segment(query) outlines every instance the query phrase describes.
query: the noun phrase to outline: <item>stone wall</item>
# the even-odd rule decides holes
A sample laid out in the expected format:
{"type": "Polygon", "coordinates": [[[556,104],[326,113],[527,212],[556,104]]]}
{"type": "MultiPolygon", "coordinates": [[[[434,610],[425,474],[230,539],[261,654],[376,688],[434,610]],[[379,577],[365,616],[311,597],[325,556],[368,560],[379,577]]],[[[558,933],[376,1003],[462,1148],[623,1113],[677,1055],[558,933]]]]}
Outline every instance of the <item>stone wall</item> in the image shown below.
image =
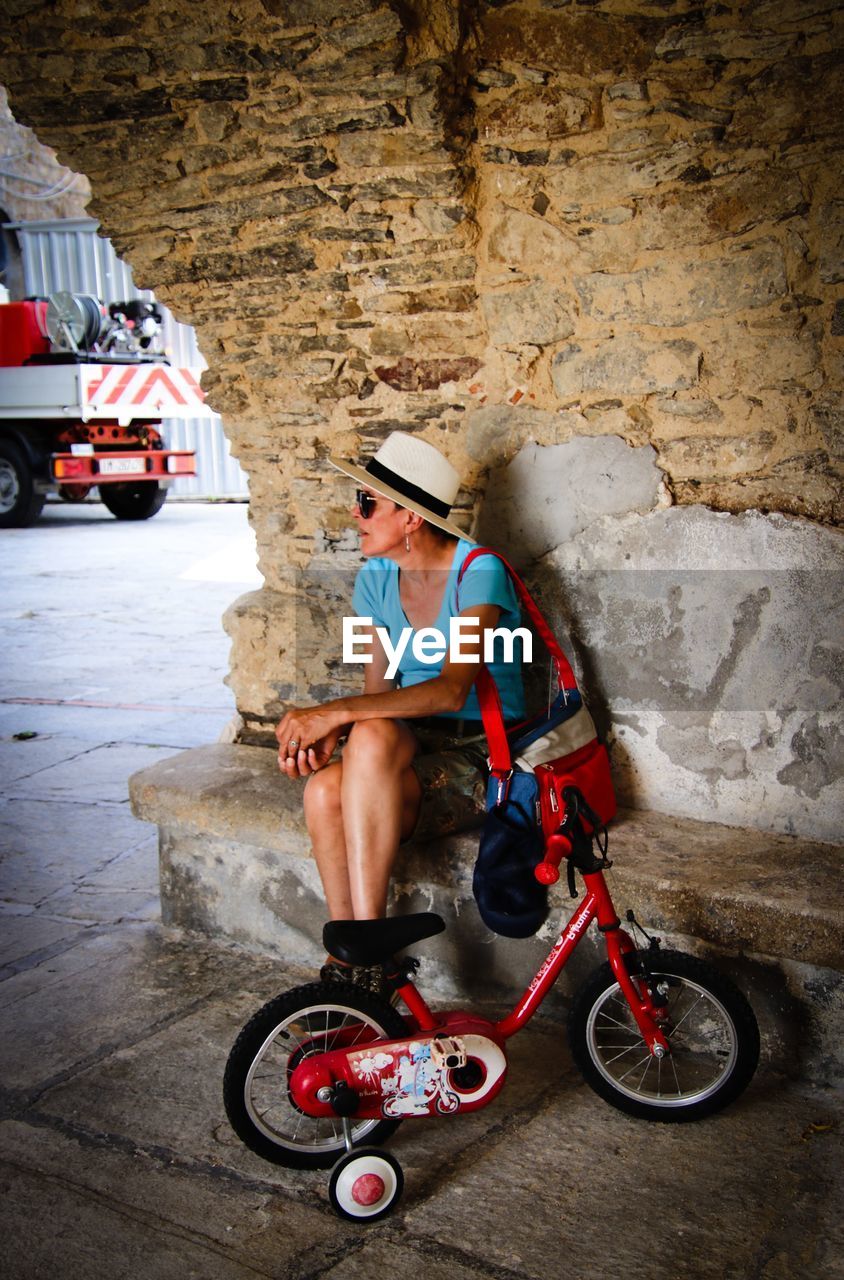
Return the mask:
{"type": "MultiPolygon", "coordinates": [[[[822,666],[832,690],[800,719],[791,703],[771,707],[778,744],[761,772],[749,766],[766,754],[756,722],[737,729],[739,790],[716,777],[733,736],[721,725],[711,739],[703,710],[672,731],[657,664],[645,683],[605,655],[631,651],[627,609],[599,612],[600,594],[576,602],[578,555],[603,574],[621,530],[638,537],[637,511],[668,555],[675,527],[693,540],[697,519],[713,555],[735,552],[744,570],[753,545],[783,555],[782,515],[790,516],[787,566],[840,563],[837,536],[818,527],[840,521],[844,312],[844,202],[840,194],[843,7],[834,0],[760,0],[712,5],[680,0],[523,1],[209,0],[201,6],[138,0],[116,9],[100,0],[11,0],[13,23],[0,40],[0,70],[17,116],[93,182],[93,211],[144,284],[196,328],[211,369],[206,386],[251,481],[252,511],[267,586],[230,609],[234,687],[249,741],[266,734],[285,702],[331,692],[349,680],[338,664],[337,616],[357,558],[347,516],[350,486],[326,467],[327,454],[365,455],[394,427],[420,432],[450,455],[466,479],[458,506],[468,528],[491,489],[484,528],[499,531],[501,494],[535,500],[512,481],[526,445],[552,450],[601,436],[641,502],[604,509],[602,475],[587,467],[587,489],[565,468],[543,501],[604,516],[516,547],[547,589],[567,581],[569,613],[602,648],[600,700],[615,714],[622,702],[643,735],[634,798],[686,812],[715,805],[722,820],[811,827],[820,806],[828,834],[836,769],[830,734],[840,695],[840,659],[824,627],[799,655],[778,644],[756,650],[756,663],[788,659],[822,666]],[[763,808],[772,777],[778,800],[763,808]]],[[[699,633],[670,598],[660,627],[693,648],[699,633]]],[[[729,655],[749,637],[743,587],[733,603],[741,624],[721,637],[729,655]]],[[[687,700],[709,679],[703,653],[690,661],[687,700]]]]}

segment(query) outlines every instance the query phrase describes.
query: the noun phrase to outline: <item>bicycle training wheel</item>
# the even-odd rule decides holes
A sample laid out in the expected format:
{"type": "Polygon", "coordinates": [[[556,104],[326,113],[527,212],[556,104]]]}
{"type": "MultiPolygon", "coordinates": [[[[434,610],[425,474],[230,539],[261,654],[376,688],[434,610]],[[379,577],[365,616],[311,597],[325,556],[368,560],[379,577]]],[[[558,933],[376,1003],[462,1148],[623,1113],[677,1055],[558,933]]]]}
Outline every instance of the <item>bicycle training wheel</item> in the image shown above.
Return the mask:
{"type": "Polygon", "coordinates": [[[733,983],[707,963],[683,953],[667,950],[646,958],[653,983],[667,1001],[662,1027],[671,1051],[661,1059],[652,1057],[608,962],[600,967],[575,996],[569,1019],[569,1041],[573,1057],[585,1080],[605,1101],[632,1116],[666,1122],[683,1122],[699,1119],[716,1112],[737,1098],[751,1080],[759,1059],[759,1032],[751,1006],[733,983]]]}
{"type": "MultiPolygon", "coordinates": [[[[303,1113],[291,1099],[288,1087],[289,1075],[305,1057],[339,1048],[360,1047],[380,1039],[397,1039],[407,1034],[407,1023],[391,1005],[350,984],[314,982],[279,996],[264,1005],[241,1030],[228,1058],[224,1076],[223,1095],[227,1116],[236,1134],[252,1151],[272,1163],[301,1168],[328,1168],[346,1149],[340,1117],[311,1118],[303,1113]]],[[[378,1145],[398,1127],[398,1120],[351,1119],[351,1141],[378,1145]]]]}
{"type": "Polygon", "coordinates": [[[390,1213],[400,1198],[404,1183],[403,1174],[399,1163],[391,1154],[368,1148],[355,1148],[340,1159],[333,1169],[329,1184],[329,1200],[338,1216],[354,1221],[376,1221],[390,1213]]]}

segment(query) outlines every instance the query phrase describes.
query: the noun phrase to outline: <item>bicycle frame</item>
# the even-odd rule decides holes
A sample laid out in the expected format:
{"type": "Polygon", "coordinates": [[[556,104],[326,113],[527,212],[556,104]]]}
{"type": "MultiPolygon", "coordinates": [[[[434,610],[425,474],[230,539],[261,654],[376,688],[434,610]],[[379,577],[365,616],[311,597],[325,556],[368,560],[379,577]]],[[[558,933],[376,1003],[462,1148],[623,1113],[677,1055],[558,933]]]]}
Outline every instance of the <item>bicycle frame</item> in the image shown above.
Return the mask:
{"type": "MultiPolygon", "coordinates": [[[[651,1054],[658,1057],[669,1051],[668,1041],[660,1028],[655,1004],[645,986],[641,992],[632,979],[624,957],[635,952],[635,945],[629,934],[622,928],[601,870],[583,874],[587,895],[563,928],[557,940],[521,998],[509,1015],[493,1025],[496,1038],[507,1040],[524,1027],[543,1002],[594,919],[604,939],[610,965],[651,1054]]],[[[431,1011],[412,981],[408,980],[398,992],[421,1031],[434,1031],[443,1020],[431,1011]]]]}

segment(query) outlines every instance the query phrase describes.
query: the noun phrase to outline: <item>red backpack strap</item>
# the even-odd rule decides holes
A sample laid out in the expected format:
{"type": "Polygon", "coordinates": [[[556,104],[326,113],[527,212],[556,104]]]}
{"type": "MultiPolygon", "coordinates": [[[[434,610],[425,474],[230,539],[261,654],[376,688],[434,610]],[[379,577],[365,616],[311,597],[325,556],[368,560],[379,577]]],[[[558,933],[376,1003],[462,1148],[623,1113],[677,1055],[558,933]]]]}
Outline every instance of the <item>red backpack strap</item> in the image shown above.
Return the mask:
{"type": "Polygon", "coordinates": [[[555,663],[560,690],[576,690],[578,686],[572,668],[545,618],[524,582],[502,554],[492,549],[484,547],[475,547],[467,555],[458,574],[458,593],[460,583],[469,565],[480,556],[491,555],[500,560],[508,572],[522,604],[555,663]]]}
{"type": "MultiPolygon", "coordinates": [[[[487,667],[482,665],[479,669],[475,682],[482,719],[489,748],[490,772],[498,781],[498,805],[506,798],[509,780],[512,775],[512,758],[506,732],[499,691],[487,667]]],[[[503,563],[509,574],[524,607],[555,662],[560,690],[577,690],[577,684],[572,668],[539,608],[526,586],[504,556],[489,548],[475,547],[465,558],[458,575],[458,589],[464,573],[472,561],[483,555],[493,555],[503,563]]]]}
{"type": "Polygon", "coordinates": [[[490,772],[499,780],[499,804],[506,794],[506,785],[512,773],[512,762],[499,691],[486,665],[480,665],[475,681],[475,685],[489,751],[490,772]]]}

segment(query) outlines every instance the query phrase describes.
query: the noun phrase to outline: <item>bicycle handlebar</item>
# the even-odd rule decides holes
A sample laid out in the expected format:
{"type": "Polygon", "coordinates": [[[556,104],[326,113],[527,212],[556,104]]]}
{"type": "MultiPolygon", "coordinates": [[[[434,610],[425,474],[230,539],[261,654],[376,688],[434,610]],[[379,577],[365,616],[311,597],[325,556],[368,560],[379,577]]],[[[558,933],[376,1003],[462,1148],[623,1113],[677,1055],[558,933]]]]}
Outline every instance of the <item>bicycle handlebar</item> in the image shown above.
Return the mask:
{"type": "Polygon", "coordinates": [[[546,841],[544,857],[534,869],[535,880],[546,886],[554,885],[560,878],[559,867],[563,857],[570,859],[568,869],[570,890],[575,897],[573,867],[577,867],[582,873],[595,872],[611,865],[606,858],[606,828],[601,825],[600,820],[589,806],[578,788],[572,786],[564,788],[562,797],[565,807],[563,820],[558,828],[546,841]],[[588,834],[584,828],[581,813],[593,830],[588,834]],[[593,851],[593,839],[597,844],[602,858],[597,858],[593,851]]]}
{"type": "Polygon", "coordinates": [[[551,885],[559,880],[559,866],[563,858],[569,855],[572,850],[572,841],[564,833],[557,831],[547,840],[544,859],[535,867],[534,874],[536,879],[540,884],[551,885]]]}

